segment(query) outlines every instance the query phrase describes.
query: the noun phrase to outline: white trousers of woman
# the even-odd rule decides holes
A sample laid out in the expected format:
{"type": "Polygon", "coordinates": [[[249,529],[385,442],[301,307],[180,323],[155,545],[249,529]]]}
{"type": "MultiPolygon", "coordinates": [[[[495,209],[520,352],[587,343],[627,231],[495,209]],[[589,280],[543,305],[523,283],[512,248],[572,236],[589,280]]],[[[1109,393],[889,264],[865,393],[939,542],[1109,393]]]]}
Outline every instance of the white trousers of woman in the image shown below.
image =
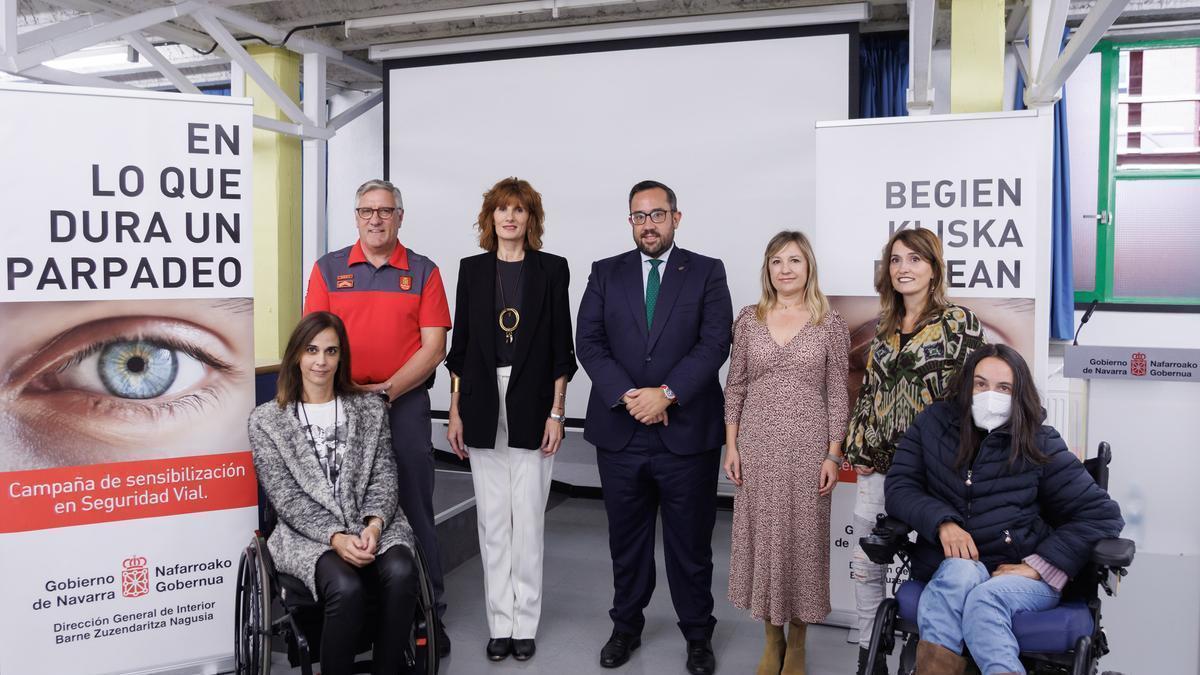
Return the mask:
{"type": "MultiPolygon", "coordinates": [[[[889,566],[872,563],[857,542],[852,555],[851,564],[858,620],[860,646],[868,648],[876,612],[886,595],[886,582],[889,566]]],[[[875,524],[876,515],[884,512],[884,474],[875,473],[865,476],[857,476],[857,490],[854,517],[855,539],[869,535],[875,524]]]]}
{"type": "Polygon", "coordinates": [[[552,474],[553,458],[544,456],[540,450],[509,448],[505,401],[512,366],[497,368],[497,382],[500,406],[495,448],[470,448],[470,462],[476,500],[480,552],[483,565],[488,626],[492,638],[534,639],[536,635],[541,612],[544,517],[552,474]]]}

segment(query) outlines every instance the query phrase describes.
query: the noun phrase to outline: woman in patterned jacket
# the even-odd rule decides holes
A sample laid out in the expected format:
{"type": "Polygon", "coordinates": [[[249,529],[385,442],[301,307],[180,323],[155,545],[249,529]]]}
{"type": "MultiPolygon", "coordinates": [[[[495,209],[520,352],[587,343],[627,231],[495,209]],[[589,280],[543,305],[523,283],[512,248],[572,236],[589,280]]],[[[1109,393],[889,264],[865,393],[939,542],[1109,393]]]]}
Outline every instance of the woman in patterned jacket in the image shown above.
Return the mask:
{"type": "Polygon", "coordinates": [[[350,379],[351,363],[343,321],[329,312],[316,312],[303,317],[291,336],[282,360],[275,400],[257,407],[249,419],[249,436],[259,481],[280,517],[267,543],[279,571],[299,578],[324,605],[325,618],[320,648],[322,675],[340,675],[353,673],[356,646],[364,629],[374,633],[371,673],[393,675],[402,671],[404,641],[395,637],[408,634],[415,609],[418,578],[412,551],[413,533],[397,501],[397,477],[384,402],[374,394],[357,392],[350,379]],[[364,625],[369,597],[376,598],[376,623],[364,625]]]}
{"type": "MultiPolygon", "coordinates": [[[[846,442],[846,457],[858,475],[853,529],[860,534],[870,533],[876,514],[884,512],[884,480],[899,440],[922,409],[947,394],[950,382],[972,351],[984,343],[983,327],[971,310],[946,301],[946,275],[940,239],[928,229],[907,229],[894,232],[883,249],[875,283],[882,304],[876,333],[868,348],[863,385],[851,413],[846,442]]],[[[874,665],[865,663],[871,628],[878,607],[884,597],[887,566],[872,563],[858,545],[853,554],[852,567],[859,624],[859,675],[887,675],[883,653],[874,665]]]]}

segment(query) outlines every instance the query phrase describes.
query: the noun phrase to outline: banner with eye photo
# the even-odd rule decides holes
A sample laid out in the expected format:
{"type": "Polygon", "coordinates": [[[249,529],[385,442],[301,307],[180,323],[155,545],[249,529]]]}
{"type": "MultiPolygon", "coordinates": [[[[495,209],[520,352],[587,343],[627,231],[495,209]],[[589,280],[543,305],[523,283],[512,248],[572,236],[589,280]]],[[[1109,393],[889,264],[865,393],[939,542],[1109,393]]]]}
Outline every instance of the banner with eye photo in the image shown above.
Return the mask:
{"type": "Polygon", "coordinates": [[[0,323],[6,330],[0,349],[0,574],[0,672],[98,674],[140,672],[214,672],[231,669],[235,582],[239,552],[257,525],[257,490],[245,425],[254,400],[251,210],[252,105],[248,100],[196,95],[0,84],[0,242],[0,323]]]}
{"type": "MultiPolygon", "coordinates": [[[[851,331],[849,389],[851,406],[857,398],[865,372],[867,347],[874,336],[881,303],[874,281],[878,272],[889,273],[882,251],[894,231],[922,227],[937,234],[942,243],[950,302],[970,308],[981,320],[987,341],[1007,344],[1025,356],[1040,390],[1045,393],[1049,338],[1051,177],[1053,140],[1052,113],[1026,112],[904,117],[819,123],[816,132],[816,248],[822,289],[851,331]]],[[[859,537],[870,533],[854,532],[853,519],[857,475],[845,465],[833,497],[831,544],[831,591],[834,614],[852,624],[855,605],[850,563],[859,537]]]]}

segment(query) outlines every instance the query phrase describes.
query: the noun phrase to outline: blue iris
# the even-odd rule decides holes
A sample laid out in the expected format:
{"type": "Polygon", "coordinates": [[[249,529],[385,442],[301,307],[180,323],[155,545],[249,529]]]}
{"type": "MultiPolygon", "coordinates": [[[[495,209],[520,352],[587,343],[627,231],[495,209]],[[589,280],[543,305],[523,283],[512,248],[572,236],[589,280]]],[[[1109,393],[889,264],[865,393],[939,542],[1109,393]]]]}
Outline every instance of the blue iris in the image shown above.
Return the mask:
{"type": "Polygon", "coordinates": [[[178,361],[174,351],[153,343],[139,340],[116,341],[104,347],[99,356],[98,365],[99,376],[106,389],[115,396],[131,399],[150,399],[163,395],[175,381],[178,370],[178,361]]]}

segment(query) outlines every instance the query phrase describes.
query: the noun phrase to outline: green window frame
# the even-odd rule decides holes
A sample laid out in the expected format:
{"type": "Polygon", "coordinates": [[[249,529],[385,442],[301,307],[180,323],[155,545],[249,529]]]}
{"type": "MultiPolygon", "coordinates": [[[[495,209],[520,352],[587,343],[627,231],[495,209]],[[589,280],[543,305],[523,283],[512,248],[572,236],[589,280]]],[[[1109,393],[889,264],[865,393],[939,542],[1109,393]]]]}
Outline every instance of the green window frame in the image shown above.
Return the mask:
{"type": "Polygon", "coordinates": [[[1101,41],[1093,51],[1101,55],[1101,73],[1100,146],[1096,214],[1107,214],[1108,219],[1096,218],[1096,275],[1094,291],[1075,291],[1076,305],[1085,305],[1095,301],[1116,307],[1145,305],[1155,309],[1173,309],[1187,311],[1200,311],[1200,297],[1186,298],[1166,298],[1117,296],[1114,292],[1114,271],[1116,240],[1116,230],[1121,220],[1115,207],[1117,181],[1133,180],[1196,179],[1200,190],[1200,168],[1174,169],[1133,169],[1117,166],[1117,133],[1119,80],[1119,59],[1122,51],[1166,48],[1200,47],[1200,38],[1123,42],[1101,41]]]}

